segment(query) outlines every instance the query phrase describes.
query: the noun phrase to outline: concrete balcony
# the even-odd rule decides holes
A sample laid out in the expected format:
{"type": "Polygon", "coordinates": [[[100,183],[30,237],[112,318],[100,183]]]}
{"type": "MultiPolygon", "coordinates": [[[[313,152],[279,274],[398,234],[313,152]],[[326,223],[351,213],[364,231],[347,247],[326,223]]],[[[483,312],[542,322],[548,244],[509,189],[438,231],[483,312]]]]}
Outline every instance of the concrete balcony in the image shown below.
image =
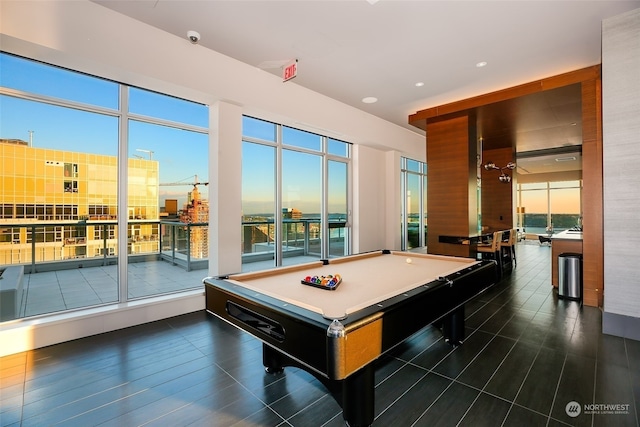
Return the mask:
{"type": "MultiPolygon", "coordinates": [[[[15,275],[10,272],[0,281],[3,291],[0,297],[1,306],[12,306],[12,313],[3,314],[2,321],[33,317],[118,303],[120,299],[118,279],[117,232],[115,221],[81,221],[83,222],[0,224],[0,233],[9,230],[10,238],[0,241],[0,271],[20,269],[20,284],[9,283],[15,275]]],[[[127,265],[127,296],[123,300],[130,301],[202,288],[202,279],[208,275],[208,246],[197,239],[208,239],[208,224],[190,224],[168,221],[141,221],[129,222],[127,265]]],[[[289,220],[283,244],[283,265],[291,265],[320,259],[320,237],[309,229],[320,226],[317,220],[289,220]]],[[[257,241],[244,242],[243,247],[252,249],[242,255],[242,271],[255,271],[274,267],[274,244],[267,237],[257,241]]],[[[345,237],[337,231],[330,240],[331,256],[344,256],[345,237]]],[[[252,235],[259,228],[269,231],[273,229],[273,222],[243,223],[246,235],[252,235]]],[[[343,222],[332,228],[345,227],[343,222]]]]}

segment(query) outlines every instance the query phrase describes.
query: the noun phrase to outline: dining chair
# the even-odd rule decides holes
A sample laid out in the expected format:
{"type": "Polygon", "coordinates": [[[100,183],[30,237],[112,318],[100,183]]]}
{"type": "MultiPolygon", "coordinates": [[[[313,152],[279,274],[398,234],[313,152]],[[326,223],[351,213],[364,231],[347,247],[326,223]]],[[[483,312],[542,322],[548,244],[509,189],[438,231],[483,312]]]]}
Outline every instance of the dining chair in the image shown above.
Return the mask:
{"type": "Polygon", "coordinates": [[[513,263],[514,266],[517,266],[516,254],[516,250],[517,232],[515,229],[508,230],[509,235],[506,239],[503,233],[503,239],[500,243],[501,255],[508,257],[510,263],[513,263]]]}
{"type": "Polygon", "coordinates": [[[499,277],[502,278],[503,269],[502,265],[501,254],[501,244],[503,236],[503,231],[498,231],[493,233],[493,236],[491,242],[486,244],[477,244],[477,252],[480,253],[483,259],[489,258],[495,260],[498,267],[499,277]]]}

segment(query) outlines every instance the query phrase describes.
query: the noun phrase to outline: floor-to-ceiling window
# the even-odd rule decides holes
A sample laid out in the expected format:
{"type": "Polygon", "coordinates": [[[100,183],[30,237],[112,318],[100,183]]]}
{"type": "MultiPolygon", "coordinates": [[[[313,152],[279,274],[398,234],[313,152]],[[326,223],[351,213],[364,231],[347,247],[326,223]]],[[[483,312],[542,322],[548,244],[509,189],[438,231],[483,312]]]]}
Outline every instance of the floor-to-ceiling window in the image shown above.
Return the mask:
{"type": "MultiPolygon", "coordinates": [[[[2,321],[105,304],[200,286],[200,280],[179,281],[188,272],[176,263],[164,262],[160,273],[163,220],[179,221],[190,186],[177,195],[173,218],[167,215],[165,199],[174,198],[160,191],[163,180],[172,181],[197,173],[206,177],[208,172],[197,160],[207,158],[208,110],[205,106],[133,88],[114,82],[0,52],[0,272],[3,276],[2,321]],[[8,278],[16,269],[24,272],[22,279],[10,284],[8,278]],[[147,266],[142,275],[132,275],[133,270],[147,266]],[[126,260],[136,261],[134,269],[126,260]]],[[[167,228],[185,229],[172,223],[167,228]]],[[[172,254],[185,254],[174,248],[172,254]]]]}
{"type": "MultiPolygon", "coordinates": [[[[329,159],[327,167],[327,184],[328,188],[327,195],[327,204],[328,230],[324,233],[329,237],[326,239],[327,251],[330,256],[339,256],[348,255],[350,251],[349,229],[350,225],[348,222],[349,217],[348,190],[348,163],[341,160],[333,160],[329,159]]],[[[330,147],[332,143],[339,143],[343,145],[344,149],[348,148],[338,141],[329,140],[330,147]]],[[[338,155],[343,157],[346,156],[346,152],[338,155]]]]}
{"type": "Polygon", "coordinates": [[[282,139],[283,145],[281,167],[282,184],[281,189],[282,216],[281,221],[282,237],[280,241],[282,253],[282,264],[286,263],[286,259],[303,256],[321,257],[323,234],[321,228],[322,192],[322,158],[321,154],[322,140],[320,135],[282,126],[282,139]]]}
{"type": "Polygon", "coordinates": [[[129,86],[126,98],[128,106],[127,136],[128,168],[127,206],[128,210],[128,298],[136,298],[180,290],[194,286],[189,275],[168,276],[156,268],[161,264],[144,262],[161,251],[166,260],[183,265],[188,271],[207,269],[209,242],[208,235],[209,203],[207,190],[208,164],[208,112],[205,106],[181,99],[129,86]]]}
{"type": "Polygon", "coordinates": [[[582,183],[579,179],[570,181],[559,181],[518,184],[517,190],[518,212],[518,227],[527,233],[536,234],[542,234],[561,231],[580,225],[581,211],[582,183]]]}
{"type": "MultiPolygon", "coordinates": [[[[271,260],[275,259],[275,219],[276,184],[275,180],[276,174],[276,148],[272,145],[262,144],[243,141],[242,154],[242,209],[243,213],[242,226],[242,251],[243,263],[271,260]]],[[[275,133],[273,137],[275,142],[275,133]]]]}
{"type": "Polygon", "coordinates": [[[405,250],[426,246],[427,238],[427,167],[426,163],[402,157],[401,160],[401,181],[403,198],[402,203],[402,221],[401,225],[402,249],[405,250]]]}
{"type": "Polygon", "coordinates": [[[247,269],[253,267],[249,264],[259,261],[268,261],[273,265],[283,265],[302,262],[310,259],[344,255],[349,253],[348,184],[350,149],[347,143],[316,134],[248,117],[243,117],[243,188],[242,204],[243,208],[242,241],[243,263],[247,269]]]}
{"type": "Polygon", "coordinates": [[[581,210],[582,190],[582,181],[573,181],[551,182],[549,184],[549,221],[549,225],[555,232],[566,230],[581,224],[582,208],[581,210]]]}

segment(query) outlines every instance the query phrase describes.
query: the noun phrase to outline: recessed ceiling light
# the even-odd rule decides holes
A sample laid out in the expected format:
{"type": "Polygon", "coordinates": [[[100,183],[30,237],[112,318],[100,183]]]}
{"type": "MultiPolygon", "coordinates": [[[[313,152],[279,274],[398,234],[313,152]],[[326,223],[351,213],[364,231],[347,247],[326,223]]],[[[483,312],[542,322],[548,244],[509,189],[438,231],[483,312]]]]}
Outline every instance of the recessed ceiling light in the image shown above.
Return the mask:
{"type": "Polygon", "coordinates": [[[371,104],[376,102],[379,100],[375,97],[366,97],[362,99],[362,102],[367,104],[371,104]]]}
{"type": "Polygon", "coordinates": [[[487,65],[487,62],[485,61],[481,61],[476,64],[476,67],[481,68],[487,65]]]}
{"type": "Polygon", "coordinates": [[[415,85],[416,87],[420,87],[424,86],[425,83],[423,82],[419,82],[415,83],[415,85]]]}

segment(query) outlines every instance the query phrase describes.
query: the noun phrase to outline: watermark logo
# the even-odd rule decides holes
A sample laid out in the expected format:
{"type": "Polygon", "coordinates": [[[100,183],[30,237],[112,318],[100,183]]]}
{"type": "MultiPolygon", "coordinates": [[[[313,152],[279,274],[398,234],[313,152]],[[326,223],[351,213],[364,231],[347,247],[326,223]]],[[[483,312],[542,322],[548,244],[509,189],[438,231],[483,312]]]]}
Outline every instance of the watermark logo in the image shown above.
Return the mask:
{"type": "Polygon", "coordinates": [[[628,415],[630,406],[629,404],[623,404],[619,403],[607,404],[595,403],[582,405],[575,401],[569,401],[565,407],[565,412],[569,417],[574,418],[578,416],[582,413],[586,415],[628,415]]]}
{"type": "Polygon", "coordinates": [[[574,401],[569,401],[571,402],[568,402],[565,408],[566,414],[570,417],[574,418],[581,414],[581,406],[578,402],[574,401]]]}
{"type": "Polygon", "coordinates": [[[583,409],[585,414],[608,415],[628,415],[630,406],[629,404],[614,403],[608,404],[603,404],[595,403],[593,404],[585,404],[583,409]]]}

